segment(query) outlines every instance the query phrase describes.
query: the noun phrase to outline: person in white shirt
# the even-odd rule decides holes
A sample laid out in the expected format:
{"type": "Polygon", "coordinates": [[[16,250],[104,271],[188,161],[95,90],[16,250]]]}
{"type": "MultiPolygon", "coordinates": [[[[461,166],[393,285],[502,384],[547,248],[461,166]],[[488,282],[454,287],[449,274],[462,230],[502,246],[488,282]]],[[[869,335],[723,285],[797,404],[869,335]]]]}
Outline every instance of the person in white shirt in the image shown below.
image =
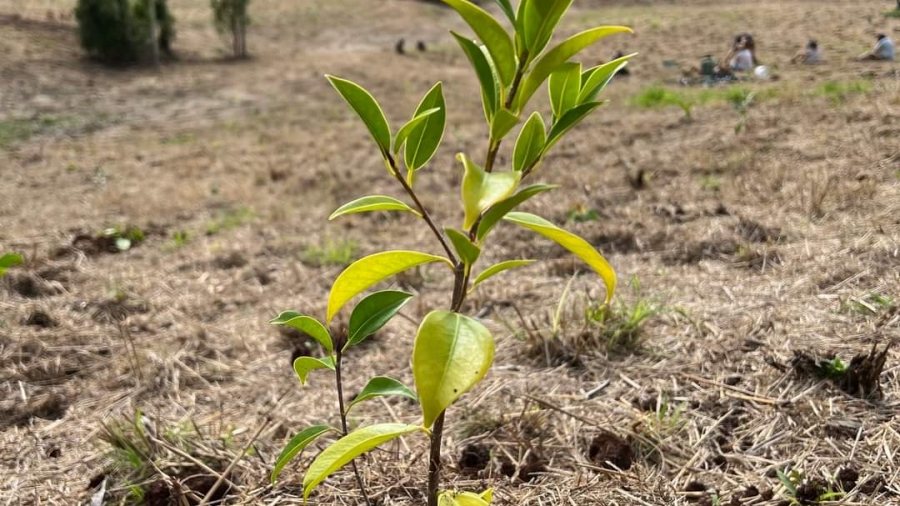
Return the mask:
{"type": "Polygon", "coordinates": [[[863,54],[856,59],[859,61],[893,61],[895,57],[895,46],[893,41],[884,34],[878,34],[876,37],[876,43],[872,50],[863,54]]]}
{"type": "Polygon", "coordinates": [[[820,49],[816,40],[810,40],[805,48],[792,58],[792,63],[815,64],[822,63],[823,60],[821,48],[820,49]]]}
{"type": "Polygon", "coordinates": [[[731,50],[721,63],[719,67],[731,71],[747,72],[753,70],[758,63],[755,53],[755,41],[751,35],[745,33],[737,36],[731,50]]]}

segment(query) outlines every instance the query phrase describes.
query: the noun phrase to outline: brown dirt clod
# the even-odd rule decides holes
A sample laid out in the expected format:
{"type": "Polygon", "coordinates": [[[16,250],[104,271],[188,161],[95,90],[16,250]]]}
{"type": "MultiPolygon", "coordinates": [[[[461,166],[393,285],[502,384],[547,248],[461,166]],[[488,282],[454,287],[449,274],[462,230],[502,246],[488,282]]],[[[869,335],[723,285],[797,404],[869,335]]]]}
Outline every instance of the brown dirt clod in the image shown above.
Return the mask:
{"type": "Polygon", "coordinates": [[[627,470],[631,468],[633,462],[634,456],[633,450],[630,444],[622,438],[610,432],[604,431],[595,436],[590,445],[588,452],[590,460],[601,467],[612,469],[627,470]]]}

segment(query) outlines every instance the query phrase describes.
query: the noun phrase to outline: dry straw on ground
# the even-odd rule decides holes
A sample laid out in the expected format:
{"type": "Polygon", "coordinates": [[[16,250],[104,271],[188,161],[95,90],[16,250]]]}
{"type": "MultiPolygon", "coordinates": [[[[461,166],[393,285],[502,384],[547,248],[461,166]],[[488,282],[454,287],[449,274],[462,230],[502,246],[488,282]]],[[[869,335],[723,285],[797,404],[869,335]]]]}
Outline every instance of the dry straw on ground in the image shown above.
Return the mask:
{"type": "MultiPolygon", "coordinates": [[[[621,276],[624,308],[646,300],[659,308],[629,350],[594,346],[604,331],[583,317],[602,289],[560,250],[517,230],[498,228],[499,246],[485,259],[534,258],[545,261],[485,285],[466,309],[487,321],[498,340],[497,363],[485,382],[450,412],[445,479],[449,487],[474,490],[493,485],[499,505],[785,504],[786,491],[775,471],[797,470],[804,479],[799,495],[842,490],[820,504],[900,505],[900,170],[898,66],[850,63],[877,30],[893,33],[899,22],[880,15],[890,3],[848,1],[614,2],[578,0],[565,31],[605,22],[634,25],[638,35],[599,46],[588,58],[607,59],[615,50],[641,51],[629,78],[617,80],[609,90],[610,104],[560,146],[544,167],[563,188],[535,199],[530,210],[575,230],[605,252],[621,276]],[[644,109],[628,104],[646,85],[674,80],[697,58],[724,50],[735,32],[754,32],[761,56],[781,80],[746,85],[758,93],[742,132],[734,134],[738,116],[724,100],[696,107],[689,123],[678,109],[644,109]],[[844,360],[888,346],[879,399],[861,400],[830,380],[796,373],[791,364],[797,352],[844,360]],[[812,36],[826,49],[827,65],[793,68],[785,62],[812,36]],[[828,81],[868,83],[867,91],[835,99],[822,88],[828,81]],[[562,319],[555,319],[556,306],[573,274],[562,319]]],[[[180,61],[155,72],[137,69],[109,71],[81,59],[64,0],[0,1],[0,70],[6,84],[0,103],[0,251],[20,251],[30,260],[0,283],[0,504],[84,504],[104,486],[107,505],[126,501],[130,485],[140,485],[150,504],[197,504],[213,486],[233,504],[300,504],[302,471],[314,452],[310,450],[271,487],[266,478],[282,445],[299,428],[331,419],[335,402],[323,375],[302,389],[289,371],[292,354],[316,352],[296,336],[280,334],[264,322],[285,308],[321,314],[330,282],[349,258],[392,247],[413,248],[429,239],[405,217],[378,215],[326,222],[334,207],[363,191],[392,192],[365,135],[321,77],[326,72],[352,78],[369,86],[392,114],[407,114],[434,80],[445,80],[449,114],[445,143],[419,183],[441,223],[459,219],[452,189],[461,174],[451,155],[477,149],[483,135],[475,81],[445,30],[463,28],[451,13],[430,3],[385,0],[357,9],[358,0],[254,3],[249,62],[225,65],[205,1],[170,2],[178,20],[180,61]],[[138,226],[147,236],[123,253],[104,246],[104,229],[138,226]],[[110,430],[139,445],[145,458],[130,467],[111,457],[110,430]],[[399,37],[427,42],[428,52],[397,55],[392,48],[399,37]]],[[[381,335],[347,359],[351,392],[374,372],[407,380],[413,321],[441,304],[450,280],[435,268],[401,276],[397,283],[419,295],[381,335]]],[[[378,505],[420,504],[426,463],[424,438],[411,437],[369,454],[362,467],[378,505]]],[[[348,473],[338,473],[321,487],[312,504],[360,504],[348,473]]],[[[375,402],[356,413],[355,425],[388,419],[415,422],[411,404],[375,402]]]]}

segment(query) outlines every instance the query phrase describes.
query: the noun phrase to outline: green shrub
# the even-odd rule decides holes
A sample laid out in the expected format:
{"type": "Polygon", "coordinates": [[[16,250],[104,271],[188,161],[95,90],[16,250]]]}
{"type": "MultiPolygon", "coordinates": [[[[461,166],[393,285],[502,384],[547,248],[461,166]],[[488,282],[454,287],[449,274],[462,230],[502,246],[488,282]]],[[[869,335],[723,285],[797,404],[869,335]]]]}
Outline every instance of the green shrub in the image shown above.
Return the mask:
{"type": "Polygon", "coordinates": [[[697,98],[688,94],[671,91],[665,88],[657,86],[653,86],[644,90],[632,99],[632,104],[646,108],[659,108],[663,107],[676,106],[682,109],[686,118],[690,119],[692,116],[692,109],[697,103],[697,98]]]}
{"type": "MultiPolygon", "coordinates": [[[[111,64],[121,64],[134,62],[146,56],[151,38],[148,0],[137,0],[133,3],[128,0],[79,0],[74,13],[78,22],[81,45],[90,56],[111,64]]],[[[171,54],[171,42],[174,37],[174,19],[169,11],[165,0],[156,0],[156,18],[159,25],[159,45],[161,50],[171,54]]]]}
{"type": "Polygon", "coordinates": [[[233,55],[236,58],[242,58],[247,56],[246,37],[246,29],[250,21],[248,10],[250,0],[211,0],[211,5],[213,12],[213,17],[215,26],[218,32],[229,37],[233,55]]]}

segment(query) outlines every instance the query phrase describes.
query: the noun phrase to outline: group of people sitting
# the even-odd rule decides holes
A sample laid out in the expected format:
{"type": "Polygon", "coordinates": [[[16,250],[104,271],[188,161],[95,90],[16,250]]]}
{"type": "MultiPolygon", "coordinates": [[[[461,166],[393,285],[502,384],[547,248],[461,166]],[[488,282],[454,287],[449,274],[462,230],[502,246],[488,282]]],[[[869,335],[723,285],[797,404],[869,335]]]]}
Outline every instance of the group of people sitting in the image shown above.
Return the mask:
{"type": "MultiPolygon", "coordinates": [[[[768,75],[768,70],[760,64],[756,54],[756,44],[752,35],[748,33],[743,33],[736,36],[730,49],[720,60],[716,61],[709,55],[704,58],[699,69],[693,68],[690,74],[698,74],[705,79],[723,80],[736,79],[736,73],[754,71],[757,76],[764,77],[768,75]]],[[[877,34],[875,46],[870,50],[856,58],[857,61],[893,61],[895,57],[895,48],[894,43],[886,34],[877,34]]],[[[817,41],[811,39],[803,49],[791,59],[792,63],[819,64],[824,61],[823,53],[817,41]]]]}

